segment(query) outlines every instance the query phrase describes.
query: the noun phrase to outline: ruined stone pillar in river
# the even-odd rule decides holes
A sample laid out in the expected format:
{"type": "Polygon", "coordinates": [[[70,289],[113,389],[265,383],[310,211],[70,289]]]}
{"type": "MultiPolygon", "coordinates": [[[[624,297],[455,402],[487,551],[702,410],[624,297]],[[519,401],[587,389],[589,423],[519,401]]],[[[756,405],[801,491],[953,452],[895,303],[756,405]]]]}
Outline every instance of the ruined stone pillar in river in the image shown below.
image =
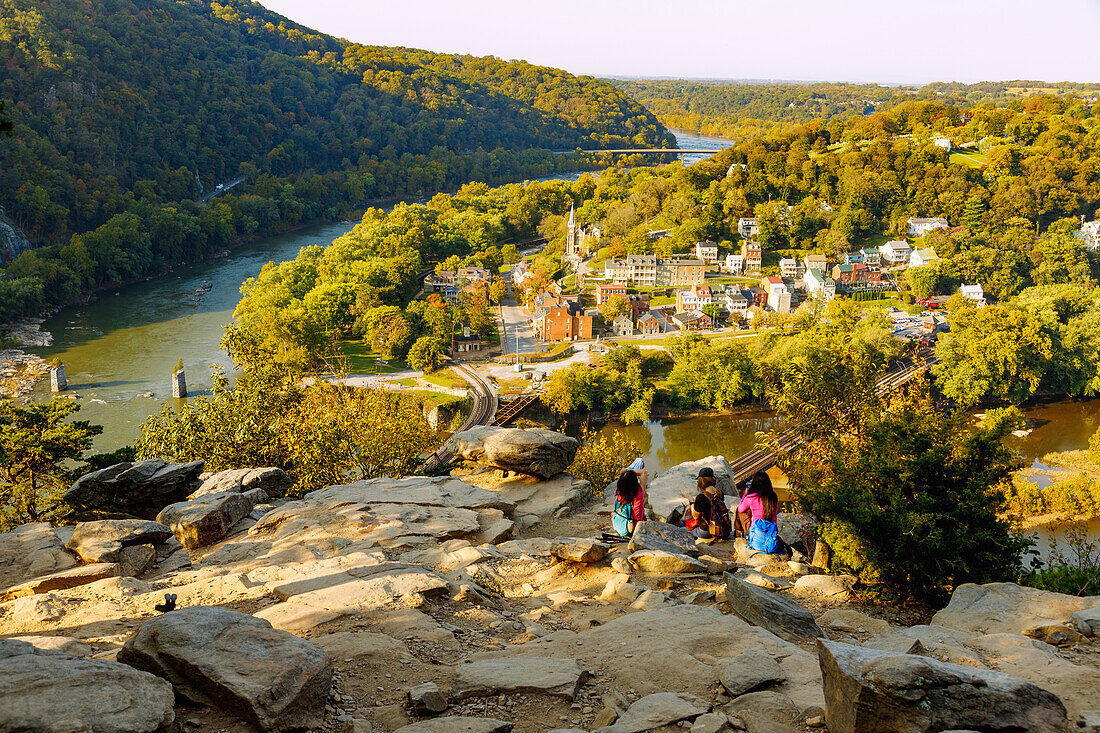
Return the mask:
{"type": "Polygon", "coordinates": [[[181,399],[187,397],[187,389],[184,369],[177,369],[172,374],[172,392],[173,398],[181,399]]]}
{"type": "Polygon", "coordinates": [[[64,392],[67,388],[67,383],[64,364],[58,364],[55,366],[51,366],[49,371],[50,377],[51,392],[64,392]]]}

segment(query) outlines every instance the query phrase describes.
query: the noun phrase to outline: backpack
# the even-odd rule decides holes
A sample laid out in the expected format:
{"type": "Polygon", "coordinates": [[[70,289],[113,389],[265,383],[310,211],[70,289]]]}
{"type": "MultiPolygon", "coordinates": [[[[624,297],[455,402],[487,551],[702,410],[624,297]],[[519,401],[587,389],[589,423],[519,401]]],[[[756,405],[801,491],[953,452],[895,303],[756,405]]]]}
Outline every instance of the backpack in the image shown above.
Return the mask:
{"type": "Polygon", "coordinates": [[[750,526],[748,536],[748,544],[749,548],[758,552],[773,554],[779,550],[778,528],[776,523],[761,519],[755,519],[750,526]]]}
{"type": "Polygon", "coordinates": [[[712,510],[711,525],[708,529],[715,538],[725,538],[729,537],[732,531],[732,524],[728,510],[721,494],[716,494],[712,499],[712,510]]]}

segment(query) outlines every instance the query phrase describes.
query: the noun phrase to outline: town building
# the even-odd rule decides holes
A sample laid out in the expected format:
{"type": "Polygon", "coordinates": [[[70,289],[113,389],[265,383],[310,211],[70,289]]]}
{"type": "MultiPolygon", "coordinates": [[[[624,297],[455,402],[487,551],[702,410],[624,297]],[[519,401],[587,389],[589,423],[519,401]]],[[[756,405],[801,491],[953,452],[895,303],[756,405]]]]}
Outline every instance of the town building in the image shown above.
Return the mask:
{"type": "Polygon", "coordinates": [[[631,316],[634,321],[637,321],[639,317],[650,310],[650,296],[647,294],[631,294],[626,296],[631,308],[631,316]]]}
{"type": "Polygon", "coordinates": [[[671,318],[674,325],[681,330],[692,330],[709,329],[713,327],[713,319],[706,314],[700,311],[689,311],[675,313],[671,318]]]}
{"type": "Polygon", "coordinates": [[[463,326],[463,334],[454,336],[452,350],[453,353],[462,353],[474,351],[480,351],[482,348],[482,339],[478,333],[471,333],[469,326],[463,326]]]}
{"type": "Polygon", "coordinates": [[[661,311],[651,310],[639,318],[636,322],[637,332],[646,335],[651,335],[674,332],[678,329],[666,315],[661,311]]]}
{"type": "Polygon", "coordinates": [[[580,259],[586,258],[598,247],[601,237],[601,229],[596,226],[580,226],[576,225],[574,208],[571,204],[569,219],[567,225],[566,239],[564,256],[580,259]]]}
{"type": "Polygon", "coordinates": [[[748,298],[735,286],[727,286],[720,304],[727,313],[744,315],[748,310],[750,302],[748,298]]]}
{"type": "Polygon", "coordinates": [[[701,283],[705,280],[707,266],[704,261],[696,259],[666,258],[658,258],[654,255],[633,254],[617,260],[610,259],[605,262],[605,278],[616,284],[631,285],[642,287],[666,287],[689,286],[701,283]]]}
{"type": "Polygon", "coordinates": [[[797,276],[798,272],[798,264],[796,260],[792,258],[782,258],[779,262],[781,276],[786,278],[788,277],[793,278],[797,276]]]}
{"type": "Polygon", "coordinates": [[[814,268],[807,271],[803,277],[803,281],[807,294],[827,302],[835,297],[836,293],[836,282],[819,268],[814,268]]]}
{"type": "Polygon", "coordinates": [[[445,300],[453,300],[457,298],[457,288],[455,284],[455,273],[451,271],[443,271],[438,274],[430,274],[424,278],[424,287],[434,293],[439,293],[445,300]]]}
{"type": "Polygon", "coordinates": [[[620,296],[625,297],[627,293],[626,285],[613,283],[598,283],[595,290],[597,308],[602,305],[613,296],[620,296]]]}
{"type": "Polygon", "coordinates": [[[710,262],[718,262],[718,245],[710,240],[704,242],[697,242],[695,246],[695,258],[710,262]]]}
{"type": "Polygon", "coordinates": [[[810,254],[805,256],[803,263],[804,267],[807,272],[813,269],[817,269],[823,272],[827,269],[827,259],[825,255],[819,254],[810,254]]]}
{"type": "Polygon", "coordinates": [[[846,286],[861,286],[881,282],[881,273],[870,268],[865,263],[852,263],[833,266],[831,274],[832,278],[836,283],[846,286]]]}
{"type": "Polygon", "coordinates": [[[737,225],[739,234],[744,240],[759,235],[759,227],[757,218],[749,218],[743,217],[738,219],[737,225]]]}
{"type": "Polygon", "coordinates": [[[933,264],[941,260],[932,248],[917,248],[912,251],[910,255],[909,262],[909,267],[918,267],[929,264],[933,264]]]}
{"type": "Polygon", "coordinates": [[[487,283],[491,281],[491,274],[488,269],[481,267],[461,267],[455,274],[455,279],[468,282],[479,281],[487,283]]]}
{"type": "Polygon", "coordinates": [[[938,137],[934,139],[933,144],[938,147],[944,148],[946,151],[950,152],[952,149],[952,143],[950,139],[945,137],[938,137]]]}
{"type": "Polygon", "coordinates": [[[569,306],[561,305],[548,308],[534,317],[533,324],[536,335],[544,341],[561,341],[583,339],[592,339],[593,316],[579,314],[569,306]]]}
{"type": "Polygon", "coordinates": [[[941,217],[927,218],[918,218],[910,217],[907,222],[907,235],[916,237],[941,228],[947,228],[949,225],[947,220],[941,217]]]}
{"type": "Polygon", "coordinates": [[[742,255],[730,253],[726,257],[722,263],[721,268],[724,272],[732,274],[740,274],[743,270],[743,263],[744,261],[742,255]]]}
{"type": "Polygon", "coordinates": [[[633,321],[630,316],[624,314],[615,318],[612,323],[612,330],[615,335],[621,337],[633,335],[635,330],[633,321]]]}
{"type": "Polygon", "coordinates": [[[767,306],[777,313],[790,313],[792,296],[790,289],[784,281],[782,277],[772,276],[762,278],[760,287],[767,293],[767,306]]]}
{"type": "Polygon", "coordinates": [[[750,240],[746,240],[742,242],[741,251],[744,272],[759,272],[762,266],[762,249],[760,243],[750,240]]]}
{"type": "Polygon", "coordinates": [[[975,304],[976,308],[983,308],[988,304],[982,287],[980,283],[972,285],[963,284],[960,288],[960,293],[975,304]]]}
{"type": "Polygon", "coordinates": [[[715,302],[715,295],[712,291],[711,287],[707,285],[695,285],[691,289],[685,290],[677,291],[676,296],[676,310],[679,312],[695,310],[699,310],[705,305],[715,302]]]}
{"type": "Polygon", "coordinates": [[[766,305],[768,295],[765,290],[757,286],[752,286],[741,292],[750,298],[749,308],[755,307],[761,308],[766,305]]]}
{"type": "Polygon", "coordinates": [[[904,240],[893,240],[883,244],[879,249],[882,264],[886,266],[892,266],[908,264],[911,251],[910,245],[904,240]]]}
{"type": "Polygon", "coordinates": [[[1087,248],[1094,251],[1100,248],[1100,220],[1083,223],[1080,234],[1087,248]]]}

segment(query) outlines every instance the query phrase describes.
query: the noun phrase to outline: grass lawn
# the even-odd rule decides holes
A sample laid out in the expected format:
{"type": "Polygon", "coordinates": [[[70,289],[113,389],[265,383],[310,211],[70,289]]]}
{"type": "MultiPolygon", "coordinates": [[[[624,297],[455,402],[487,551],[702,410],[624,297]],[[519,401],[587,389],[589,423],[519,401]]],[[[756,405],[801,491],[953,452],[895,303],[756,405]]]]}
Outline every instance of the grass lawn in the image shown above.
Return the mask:
{"type": "Polygon", "coordinates": [[[464,402],[467,398],[426,390],[412,390],[401,394],[411,395],[424,404],[430,405],[441,406],[464,402]]]}
{"type": "Polygon", "coordinates": [[[385,374],[403,371],[410,369],[404,360],[390,359],[386,365],[378,363],[379,355],[373,346],[362,341],[345,341],[339,343],[340,353],[335,355],[338,360],[342,359],[346,361],[348,372],[356,374],[385,374]]]}
{"type": "Polygon", "coordinates": [[[952,152],[950,155],[950,162],[973,168],[978,169],[987,164],[987,158],[985,154],[974,152],[952,152]]]}
{"type": "Polygon", "coordinates": [[[660,296],[651,298],[649,302],[651,307],[671,304],[675,304],[676,300],[675,296],[660,296]]]}
{"type": "Polygon", "coordinates": [[[515,379],[496,379],[498,391],[501,395],[512,395],[522,393],[526,387],[530,385],[532,381],[519,378],[515,379]]]}
{"type": "Polygon", "coordinates": [[[467,381],[460,376],[451,368],[445,368],[424,376],[427,381],[445,388],[465,388],[467,385],[467,381]]]}

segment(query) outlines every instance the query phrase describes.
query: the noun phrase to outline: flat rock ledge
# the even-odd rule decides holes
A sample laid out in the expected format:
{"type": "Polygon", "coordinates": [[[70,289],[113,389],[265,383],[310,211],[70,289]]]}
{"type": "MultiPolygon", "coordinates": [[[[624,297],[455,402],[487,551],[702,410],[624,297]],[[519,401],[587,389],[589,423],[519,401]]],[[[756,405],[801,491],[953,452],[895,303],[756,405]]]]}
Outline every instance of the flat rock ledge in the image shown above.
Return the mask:
{"type": "Polygon", "coordinates": [[[539,693],[574,699],[583,683],[588,679],[588,672],[583,669],[572,659],[520,656],[503,659],[484,659],[461,665],[456,669],[451,685],[451,697],[459,700],[472,697],[485,697],[508,693],[539,693]]]}

